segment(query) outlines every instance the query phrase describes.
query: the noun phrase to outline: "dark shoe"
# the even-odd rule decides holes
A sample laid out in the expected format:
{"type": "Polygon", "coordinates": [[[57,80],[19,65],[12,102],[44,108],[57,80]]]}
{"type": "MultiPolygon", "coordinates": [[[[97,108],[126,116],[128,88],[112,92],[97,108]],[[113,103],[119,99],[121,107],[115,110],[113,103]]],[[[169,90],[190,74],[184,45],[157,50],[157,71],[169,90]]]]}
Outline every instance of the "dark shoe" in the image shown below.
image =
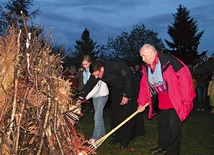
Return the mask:
{"type": "Polygon", "coordinates": [[[108,144],[112,145],[117,144],[118,141],[115,139],[112,140],[108,142],[110,143],[108,144]]]}
{"type": "Polygon", "coordinates": [[[161,153],[165,155],[166,154],[166,150],[162,150],[162,149],[158,147],[154,149],[152,149],[149,151],[152,155],[153,154],[161,153]]]}
{"type": "Polygon", "coordinates": [[[128,148],[128,143],[120,143],[120,149],[124,149],[128,148]]]}

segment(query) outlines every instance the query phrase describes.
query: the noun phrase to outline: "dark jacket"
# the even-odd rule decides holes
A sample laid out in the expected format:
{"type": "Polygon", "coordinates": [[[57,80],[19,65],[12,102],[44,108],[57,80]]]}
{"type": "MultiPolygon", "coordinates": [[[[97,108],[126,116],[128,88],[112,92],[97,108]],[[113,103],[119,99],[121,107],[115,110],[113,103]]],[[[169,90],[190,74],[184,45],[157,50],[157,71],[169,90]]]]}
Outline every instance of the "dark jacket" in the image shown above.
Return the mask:
{"type": "MultiPolygon", "coordinates": [[[[102,79],[101,80],[108,84],[111,88],[111,90],[119,92],[121,92],[123,95],[124,96],[128,98],[131,98],[132,94],[132,88],[136,86],[138,84],[133,85],[133,73],[132,73],[130,68],[122,61],[118,59],[111,59],[109,60],[105,60],[104,63],[104,74],[102,79]]],[[[97,79],[92,75],[91,75],[88,81],[85,85],[80,96],[80,98],[85,98],[87,95],[94,87],[100,79],[98,77],[97,79]]]]}
{"type": "MultiPolygon", "coordinates": [[[[134,74],[131,70],[129,66],[120,60],[118,59],[112,59],[110,60],[105,60],[103,65],[104,69],[104,74],[102,79],[101,80],[103,81],[110,86],[111,90],[110,89],[111,107],[112,111],[111,112],[111,128],[113,129],[123,121],[137,110],[137,105],[138,107],[137,100],[138,90],[139,84],[136,79],[134,74]],[[127,97],[129,99],[127,103],[128,104],[122,105],[120,104],[123,96],[127,97]]],[[[115,137],[118,142],[123,143],[128,143],[135,137],[143,135],[145,132],[143,118],[143,113],[140,113],[137,115],[115,132],[115,137]]],[[[92,74],[89,80],[85,85],[83,89],[83,94],[78,98],[83,99],[84,99],[86,95],[87,95],[100,79],[98,78],[97,80],[92,74]]]]}

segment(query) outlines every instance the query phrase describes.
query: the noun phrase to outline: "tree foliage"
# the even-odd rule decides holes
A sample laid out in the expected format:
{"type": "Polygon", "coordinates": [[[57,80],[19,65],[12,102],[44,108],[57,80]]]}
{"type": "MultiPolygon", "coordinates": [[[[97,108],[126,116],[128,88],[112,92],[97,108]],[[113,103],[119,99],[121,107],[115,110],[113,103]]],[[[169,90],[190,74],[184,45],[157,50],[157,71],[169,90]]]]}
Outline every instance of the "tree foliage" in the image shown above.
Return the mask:
{"type": "Polygon", "coordinates": [[[92,59],[96,57],[97,57],[100,52],[99,47],[99,45],[95,45],[98,43],[96,42],[94,42],[90,37],[90,33],[85,27],[85,29],[82,34],[81,39],[82,40],[76,40],[76,44],[75,49],[77,50],[74,57],[75,57],[77,62],[75,63],[79,66],[80,66],[82,58],[86,55],[90,55],[92,59]]]}
{"type": "Polygon", "coordinates": [[[5,3],[1,6],[0,7],[0,17],[1,15],[0,24],[0,33],[1,35],[4,34],[5,31],[8,26],[17,25],[21,27],[25,26],[24,25],[22,18],[23,13],[27,18],[33,18],[40,13],[39,9],[37,9],[31,12],[28,10],[30,10],[34,0],[9,0],[9,1],[5,3]]]}
{"type": "Polygon", "coordinates": [[[177,13],[173,14],[174,19],[174,23],[173,24],[168,26],[168,30],[167,32],[172,40],[172,42],[165,40],[167,45],[169,46],[171,54],[175,55],[186,63],[193,63],[197,58],[198,60],[198,46],[200,42],[200,40],[204,32],[204,31],[197,33],[198,31],[198,26],[197,21],[193,18],[190,17],[190,10],[189,12],[185,6],[179,5],[177,11],[177,13]]]}
{"type": "Polygon", "coordinates": [[[162,39],[158,38],[158,33],[154,32],[150,30],[147,30],[143,23],[139,25],[134,25],[131,31],[132,32],[128,32],[122,31],[122,33],[120,35],[116,36],[112,36],[108,38],[108,42],[106,48],[110,51],[108,52],[112,52],[115,57],[118,57],[125,60],[128,60],[129,63],[138,63],[140,62],[139,51],[142,45],[146,43],[149,43],[154,45],[157,49],[161,50],[165,49],[164,45],[161,40],[162,39]]]}

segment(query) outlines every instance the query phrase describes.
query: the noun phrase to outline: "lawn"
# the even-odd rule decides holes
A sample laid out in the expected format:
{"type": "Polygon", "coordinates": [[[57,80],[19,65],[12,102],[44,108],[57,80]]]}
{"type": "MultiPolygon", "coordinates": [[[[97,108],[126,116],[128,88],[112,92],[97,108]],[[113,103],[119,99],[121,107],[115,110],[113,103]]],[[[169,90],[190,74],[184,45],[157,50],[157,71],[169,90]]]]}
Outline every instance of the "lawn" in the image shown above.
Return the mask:
{"type": "MultiPolygon", "coordinates": [[[[182,134],[181,155],[214,155],[214,114],[210,114],[210,109],[203,112],[193,109],[193,110],[187,120],[183,123],[182,134]]],[[[131,142],[129,146],[135,149],[131,152],[127,150],[123,150],[119,149],[119,144],[112,146],[107,143],[112,139],[110,137],[104,141],[102,145],[98,147],[96,151],[98,155],[150,155],[149,150],[157,146],[157,137],[156,122],[157,116],[150,120],[147,119],[147,115],[148,109],[144,110],[144,122],[146,131],[145,135],[136,138],[131,142]]],[[[77,130],[81,131],[85,136],[86,139],[90,139],[92,134],[93,128],[93,113],[86,111],[80,121],[80,126],[77,130]]],[[[110,130],[110,117],[111,109],[107,107],[104,110],[104,116],[107,134],[110,130]]]]}

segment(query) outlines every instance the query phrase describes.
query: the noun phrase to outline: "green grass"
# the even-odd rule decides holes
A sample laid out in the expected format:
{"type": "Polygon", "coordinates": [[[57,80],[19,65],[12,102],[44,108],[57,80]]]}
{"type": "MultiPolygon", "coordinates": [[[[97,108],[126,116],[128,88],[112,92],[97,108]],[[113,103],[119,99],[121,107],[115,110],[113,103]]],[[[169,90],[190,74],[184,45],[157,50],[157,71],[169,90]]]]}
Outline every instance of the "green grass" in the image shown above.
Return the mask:
{"type": "MultiPolygon", "coordinates": [[[[205,112],[197,111],[194,109],[191,113],[187,120],[183,123],[182,134],[181,151],[181,155],[210,155],[214,154],[214,114],[210,114],[210,110],[205,112]]],[[[135,138],[130,144],[129,146],[134,148],[133,152],[128,151],[119,149],[119,144],[113,145],[114,146],[107,144],[111,140],[111,136],[107,139],[103,143],[95,152],[99,155],[151,155],[147,152],[152,148],[157,147],[157,135],[156,122],[157,116],[150,120],[147,119],[147,109],[144,113],[144,121],[146,133],[143,136],[135,138]]],[[[93,113],[89,112],[85,112],[79,123],[81,124],[80,130],[85,136],[86,139],[90,139],[92,135],[93,129],[93,113]]],[[[111,110],[108,108],[104,108],[104,116],[107,134],[110,130],[110,116],[111,110]]]]}

